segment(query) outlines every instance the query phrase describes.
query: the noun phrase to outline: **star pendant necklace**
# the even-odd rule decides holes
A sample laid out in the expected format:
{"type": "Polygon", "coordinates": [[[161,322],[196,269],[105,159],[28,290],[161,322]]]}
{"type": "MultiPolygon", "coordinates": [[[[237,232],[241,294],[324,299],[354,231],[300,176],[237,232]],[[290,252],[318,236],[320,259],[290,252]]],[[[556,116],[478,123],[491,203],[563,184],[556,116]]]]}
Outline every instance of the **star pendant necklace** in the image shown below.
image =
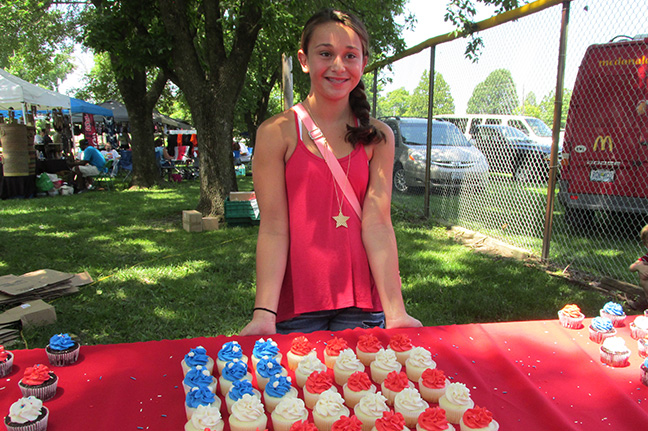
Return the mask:
{"type": "MultiPolygon", "coordinates": [[[[332,217],[336,223],[336,228],[343,227],[348,228],[347,221],[350,217],[346,216],[342,213],[342,203],[344,199],[340,200],[338,192],[338,186],[336,183],[335,179],[333,179],[333,184],[336,196],[337,201],[339,206],[339,212],[337,216],[332,217]]],[[[347,165],[346,176],[348,180],[350,166],[351,152],[347,157],[348,160],[347,165]]]]}

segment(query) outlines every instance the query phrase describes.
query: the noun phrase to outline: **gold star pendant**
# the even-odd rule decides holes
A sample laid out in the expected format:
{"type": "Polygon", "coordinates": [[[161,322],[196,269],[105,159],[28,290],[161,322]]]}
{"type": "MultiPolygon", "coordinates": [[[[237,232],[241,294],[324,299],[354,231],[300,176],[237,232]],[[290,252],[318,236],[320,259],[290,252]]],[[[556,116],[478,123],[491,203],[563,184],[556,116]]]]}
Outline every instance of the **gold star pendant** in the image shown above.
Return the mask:
{"type": "Polygon", "coordinates": [[[335,228],[338,228],[342,226],[348,228],[347,223],[347,219],[348,221],[349,217],[342,214],[341,208],[340,207],[339,214],[336,216],[331,217],[335,220],[336,224],[335,228]]]}

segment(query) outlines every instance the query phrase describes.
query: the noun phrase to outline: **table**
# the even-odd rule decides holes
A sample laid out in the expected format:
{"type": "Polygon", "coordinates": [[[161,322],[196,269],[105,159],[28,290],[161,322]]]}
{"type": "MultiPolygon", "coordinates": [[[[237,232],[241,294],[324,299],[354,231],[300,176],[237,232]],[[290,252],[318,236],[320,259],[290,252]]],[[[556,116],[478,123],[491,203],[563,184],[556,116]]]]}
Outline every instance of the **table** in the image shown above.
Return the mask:
{"type": "MultiPolygon", "coordinates": [[[[629,326],[618,328],[618,333],[631,349],[630,367],[612,368],[601,363],[598,354],[599,346],[588,339],[588,329],[574,330],[564,329],[556,320],[542,321],[459,325],[393,330],[372,330],[385,346],[392,334],[405,333],[417,345],[429,348],[437,365],[453,380],[467,385],[476,404],[492,411],[502,430],[546,431],[551,430],[631,430],[648,421],[648,388],[640,383],[639,365],[644,361],[637,354],[636,340],[631,340],[629,326]]],[[[108,345],[82,346],[79,361],[72,366],[53,369],[59,377],[59,388],[55,398],[44,403],[50,410],[50,431],[99,430],[182,430],[185,422],[181,361],[190,348],[202,345],[214,359],[223,343],[236,339],[249,357],[257,337],[216,337],[108,345]]],[[[44,349],[16,350],[13,373],[0,380],[0,414],[5,417],[11,404],[21,396],[17,384],[27,366],[48,361],[44,349]]],[[[306,335],[317,347],[318,356],[323,360],[324,344],[334,336],[343,337],[353,348],[364,329],[336,332],[319,332],[306,335]]],[[[274,335],[274,339],[285,356],[294,335],[274,335]]]]}

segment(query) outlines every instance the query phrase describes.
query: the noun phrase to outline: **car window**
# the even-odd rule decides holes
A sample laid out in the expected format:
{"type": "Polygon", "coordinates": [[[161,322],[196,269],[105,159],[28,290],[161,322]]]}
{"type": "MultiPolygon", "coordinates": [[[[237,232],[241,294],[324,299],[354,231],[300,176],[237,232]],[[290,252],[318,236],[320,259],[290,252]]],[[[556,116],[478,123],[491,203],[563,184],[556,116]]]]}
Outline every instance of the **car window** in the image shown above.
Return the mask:
{"type": "MultiPolygon", "coordinates": [[[[471,145],[466,138],[457,127],[450,123],[440,122],[433,123],[432,138],[432,145],[443,146],[469,146],[471,145]]],[[[427,131],[427,122],[409,122],[402,119],[400,129],[406,143],[417,145],[426,145],[427,131]]]]}
{"type": "Polygon", "coordinates": [[[472,135],[476,133],[477,127],[481,125],[482,123],[482,119],[480,118],[473,118],[470,129],[470,135],[472,135]]]}
{"type": "Polygon", "coordinates": [[[526,121],[535,134],[540,137],[552,137],[552,131],[542,120],[534,118],[530,118],[525,120],[526,121]]]}
{"type": "Polygon", "coordinates": [[[490,125],[500,125],[502,121],[499,119],[487,118],[485,124],[490,125]]]}
{"type": "Polygon", "coordinates": [[[528,129],[524,123],[520,120],[508,120],[508,125],[517,129],[528,135],[528,129]]]}
{"type": "Polygon", "coordinates": [[[465,132],[468,122],[468,118],[437,118],[440,120],[449,122],[455,125],[462,133],[465,132]]]}
{"type": "Polygon", "coordinates": [[[508,138],[510,138],[518,140],[523,139],[521,140],[526,140],[529,138],[526,134],[519,130],[515,128],[511,127],[502,127],[501,130],[502,134],[508,138]]]}

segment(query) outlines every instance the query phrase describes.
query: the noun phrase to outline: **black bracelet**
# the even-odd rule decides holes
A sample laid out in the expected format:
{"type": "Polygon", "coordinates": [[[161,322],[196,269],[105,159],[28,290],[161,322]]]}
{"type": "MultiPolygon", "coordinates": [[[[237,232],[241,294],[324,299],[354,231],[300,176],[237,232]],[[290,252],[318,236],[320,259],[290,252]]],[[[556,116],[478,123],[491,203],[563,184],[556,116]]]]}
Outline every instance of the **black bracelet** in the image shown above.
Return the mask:
{"type": "Polygon", "coordinates": [[[277,314],[276,312],[271,310],[267,308],[261,307],[255,307],[254,309],[253,307],[253,312],[257,310],[262,310],[270,313],[276,316],[277,316],[277,314]]]}

